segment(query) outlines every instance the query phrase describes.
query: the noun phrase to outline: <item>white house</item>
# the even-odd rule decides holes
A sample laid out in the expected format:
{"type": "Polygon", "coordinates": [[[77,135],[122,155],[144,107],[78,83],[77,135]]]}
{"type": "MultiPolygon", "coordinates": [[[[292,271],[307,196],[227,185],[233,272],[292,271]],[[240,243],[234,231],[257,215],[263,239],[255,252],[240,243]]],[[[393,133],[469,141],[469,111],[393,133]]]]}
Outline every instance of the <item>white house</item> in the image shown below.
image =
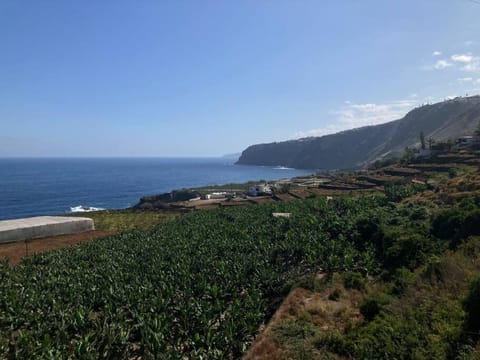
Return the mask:
{"type": "Polygon", "coordinates": [[[272,190],[269,184],[265,183],[261,183],[263,184],[258,184],[254,186],[253,186],[249,189],[248,194],[250,196],[257,196],[263,194],[269,195],[272,194],[272,190]]]}

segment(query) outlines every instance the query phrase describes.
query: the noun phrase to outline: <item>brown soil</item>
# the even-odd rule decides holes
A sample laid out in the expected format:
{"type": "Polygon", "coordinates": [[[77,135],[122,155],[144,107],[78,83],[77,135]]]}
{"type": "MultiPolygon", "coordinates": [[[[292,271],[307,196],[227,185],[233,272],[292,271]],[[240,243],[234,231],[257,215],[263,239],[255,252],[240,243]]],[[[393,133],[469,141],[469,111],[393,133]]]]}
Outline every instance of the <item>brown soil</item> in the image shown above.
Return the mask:
{"type": "Polygon", "coordinates": [[[92,231],[81,233],[44,238],[12,243],[0,244],[0,259],[5,257],[9,259],[10,265],[17,265],[23,257],[38,253],[54,250],[74,245],[92,240],[96,238],[108,236],[114,233],[110,231],[102,231],[98,230],[96,231],[92,231]]]}
{"type": "MultiPolygon", "coordinates": [[[[354,290],[347,290],[340,285],[337,280],[337,285],[318,292],[314,292],[301,288],[297,288],[291,291],[267,325],[259,329],[259,334],[250,348],[244,356],[242,360],[259,360],[263,359],[282,360],[288,358],[285,349],[282,345],[275,341],[275,327],[283,321],[291,319],[302,319],[310,322],[323,331],[331,331],[335,330],[342,333],[348,325],[361,321],[362,318],[358,309],[358,305],[364,296],[361,292],[354,290]],[[340,295],[338,299],[334,300],[330,299],[330,295],[334,289],[338,289],[340,295]]],[[[319,273],[319,278],[323,275],[319,273]]]]}

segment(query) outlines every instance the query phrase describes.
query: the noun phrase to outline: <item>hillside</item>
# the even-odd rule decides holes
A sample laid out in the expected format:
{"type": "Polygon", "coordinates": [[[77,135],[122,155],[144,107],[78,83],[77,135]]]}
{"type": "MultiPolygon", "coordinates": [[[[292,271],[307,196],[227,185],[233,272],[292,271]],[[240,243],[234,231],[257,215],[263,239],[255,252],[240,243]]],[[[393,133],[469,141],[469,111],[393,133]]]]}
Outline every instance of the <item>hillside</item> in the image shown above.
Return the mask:
{"type": "MultiPolygon", "coordinates": [[[[74,247],[28,257],[15,267],[0,261],[0,358],[24,358],[239,359],[408,359],[478,358],[480,351],[479,335],[480,261],[480,194],[479,152],[462,150],[411,163],[355,173],[330,175],[330,183],[318,186],[319,195],[302,200],[276,201],[261,205],[230,207],[188,213],[169,221],[160,220],[157,227],[121,233],[74,247]],[[382,184],[385,193],[343,190],[340,194],[340,188],[364,185],[367,180],[382,184]],[[291,214],[286,217],[273,216],[278,212],[291,214]]],[[[299,194],[303,187],[292,185],[288,193],[299,194]]]]}
{"type": "Polygon", "coordinates": [[[253,145],[244,150],[237,163],[247,165],[283,166],[296,168],[315,169],[348,169],[358,167],[382,157],[395,155],[403,151],[405,147],[414,145],[419,142],[419,135],[422,130],[427,139],[432,138],[436,141],[442,141],[472,134],[480,120],[480,95],[471,97],[457,98],[434,104],[422,106],[411,111],[402,119],[379,125],[369,126],[320,137],[312,137],[281,142],[253,145]]]}

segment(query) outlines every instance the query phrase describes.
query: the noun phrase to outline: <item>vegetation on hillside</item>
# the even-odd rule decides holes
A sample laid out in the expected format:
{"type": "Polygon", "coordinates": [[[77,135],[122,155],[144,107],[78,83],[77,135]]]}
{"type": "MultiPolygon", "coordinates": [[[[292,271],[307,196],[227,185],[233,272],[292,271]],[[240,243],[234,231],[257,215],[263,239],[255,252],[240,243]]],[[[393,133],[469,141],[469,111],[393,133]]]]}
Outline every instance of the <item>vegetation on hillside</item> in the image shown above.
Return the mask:
{"type": "MultiPolygon", "coordinates": [[[[269,328],[269,358],[294,359],[474,358],[479,355],[480,241],[480,177],[474,167],[428,164],[417,164],[442,171],[434,182],[393,181],[385,184],[385,194],[360,192],[353,195],[272,203],[189,213],[146,230],[133,230],[71,248],[31,257],[12,269],[6,261],[0,265],[0,358],[167,358],[232,359],[241,357],[249,348],[259,331],[289,293],[308,297],[308,301],[298,301],[298,310],[289,311],[269,328]],[[290,213],[290,217],[273,217],[273,212],[290,213]]],[[[118,219],[127,223],[128,216],[146,217],[145,228],[166,218],[156,218],[148,212],[133,212],[129,216],[118,212],[118,219]]],[[[411,173],[414,169],[396,167],[385,171],[411,173]]],[[[105,226],[109,226],[107,213],[91,214],[105,217],[105,226]]]]}

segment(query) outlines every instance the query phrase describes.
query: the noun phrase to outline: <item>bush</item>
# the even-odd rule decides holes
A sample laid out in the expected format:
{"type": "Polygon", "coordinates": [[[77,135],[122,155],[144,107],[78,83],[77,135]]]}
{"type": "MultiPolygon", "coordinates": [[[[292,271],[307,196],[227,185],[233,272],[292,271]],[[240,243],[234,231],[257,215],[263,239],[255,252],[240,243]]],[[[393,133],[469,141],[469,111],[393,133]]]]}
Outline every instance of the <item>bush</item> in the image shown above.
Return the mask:
{"type": "Polygon", "coordinates": [[[369,296],[362,301],[359,308],[360,312],[368,322],[373,320],[385,307],[390,301],[390,300],[386,295],[382,294],[377,294],[369,296]]]}
{"type": "Polygon", "coordinates": [[[480,330],[480,276],[477,276],[470,284],[469,292],[463,304],[466,313],[466,317],[465,324],[467,331],[472,332],[478,333],[480,330]]]}
{"type": "Polygon", "coordinates": [[[360,273],[348,272],[343,274],[343,280],[345,288],[350,289],[354,289],[359,290],[361,291],[365,289],[365,283],[366,283],[365,279],[360,273]]]}
{"type": "Polygon", "coordinates": [[[356,231],[353,239],[356,246],[359,250],[365,250],[369,245],[373,245],[377,251],[381,251],[381,247],[383,236],[383,232],[381,228],[380,221],[375,218],[367,218],[358,220],[354,227],[356,231]]]}
{"type": "Polygon", "coordinates": [[[420,265],[424,263],[425,259],[439,248],[439,244],[436,244],[427,234],[423,234],[420,229],[408,229],[405,227],[401,227],[386,234],[384,241],[384,252],[381,257],[384,267],[388,270],[394,270],[398,268],[404,267],[412,270],[420,265]]]}
{"type": "Polygon", "coordinates": [[[312,341],[312,345],[317,349],[322,350],[326,350],[340,355],[347,356],[353,352],[353,348],[349,342],[339,333],[335,331],[320,332],[312,341]]]}
{"type": "Polygon", "coordinates": [[[385,185],[385,194],[388,201],[397,202],[403,199],[413,195],[418,192],[426,189],[426,186],[422,185],[408,184],[404,184],[406,185],[392,183],[392,184],[385,185]]]}
{"type": "Polygon", "coordinates": [[[467,212],[459,208],[453,208],[455,209],[450,209],[441,213],[436,216],[432,223],[431,233],[435,236],[442,239],[446,239],[450,241],[451,247],[456,248],[466,237],[474,235],[480,235],[480,209],[471,210],[467,212]]]}
{"type": "Polygon", "coordinates": [[[432,223],[432,234],[437,237],[443,239],[452,239],[458,236],[461,230],[463,222],[464,216],[464,212],[459,209],[449,209],[449,210],[442,212],[436,216],[432,223]]]}
{"type": "Polygon", "coordinates": [[[336,288],[329,294],[328,299],[334,301],[338,301],[340,299],[342,292],[340,289],[336,288]]]}
{"type": "Polygon", "coordinates": [[[393,282],[393,293],[397,295],[401,295],[405,293],[406,289],[411,285],[412,285],[415,279],[415,274],[408,269],[403,267],[396,270],[394,275],[393,282]]]}
{"type": "Polygon", "coordinates": [[[464,238],[474,235],[480,235],[480,210],[475,210],[471,211],[465,216],[461,234],[463,239],[464,238]]]}

